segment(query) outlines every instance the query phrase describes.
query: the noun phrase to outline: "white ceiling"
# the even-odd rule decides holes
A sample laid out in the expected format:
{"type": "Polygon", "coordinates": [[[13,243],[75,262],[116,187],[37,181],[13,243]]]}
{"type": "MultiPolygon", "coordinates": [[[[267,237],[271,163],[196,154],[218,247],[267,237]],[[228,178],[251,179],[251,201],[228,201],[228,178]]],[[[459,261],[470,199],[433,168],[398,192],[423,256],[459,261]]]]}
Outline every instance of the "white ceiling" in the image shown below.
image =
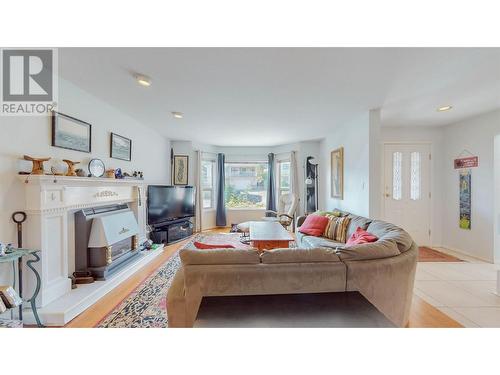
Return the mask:
{"type": "Polygon", "coordinates": [[[500,107],[500,48],[229,48],[60,48],[59,53],[59,68],[61,76],[147,125],[152,126],[171,139],[188,140],[223,146],[268,146],[320,138],[334,131],[336,125],[372,108],[382,108],[382,122],[384,126],[436,126],[446,124],[500,107]],[[154,83],[148,88],[138,86],[131,74],[135,72],[149,75],[154,83]],[[437,112],[436,107],[453,104],[453,111],[437,112]],[[184,119],[175,120],[170,111],[184,112],[184,119]]]}

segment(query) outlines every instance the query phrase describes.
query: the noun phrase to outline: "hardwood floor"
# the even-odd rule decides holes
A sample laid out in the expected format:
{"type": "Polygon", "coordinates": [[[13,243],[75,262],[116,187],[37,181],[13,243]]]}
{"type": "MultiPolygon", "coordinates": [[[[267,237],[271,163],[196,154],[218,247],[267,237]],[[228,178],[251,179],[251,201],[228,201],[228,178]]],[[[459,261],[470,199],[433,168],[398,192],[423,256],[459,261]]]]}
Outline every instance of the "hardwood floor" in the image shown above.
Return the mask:
{"type": "Polygon", "coordinates": [[[412,306],[410,314],[409,328],[463,328],[463,326],[442,312],[426,302],[414,293],[412,301],[412,306]]]}
{"type": "Polygon", "coordinates": [[[164,263],[184,244],[189,240],[186,240],[175,244],[164,247],[162,254],[149,263],[133,275],[120,285],[107,294],[96,303],[81,314],[68,323],[65,327],[72,328],[84,328],[93,327],[98,323],[110,312],[153,272],[164,263]]]}
{"type": "MultiPolygon", "coordinates": [[[[137,287],[153,272],[171,257],[179,248],[185,244],[188,240],[171,245],[165,247],[161,255],[141,269],[119,286],[105,296],[95,304],[71,321],[64,327],[73,328],[86,328],[93,327],[97,324],[137,287]]],[[[456,328],[463,326],[426,302],[414,294],[410,317],[409,328],[456,328]]],[[[213,232],[228,232],[227,228],[210,230],[213,232]]]]}

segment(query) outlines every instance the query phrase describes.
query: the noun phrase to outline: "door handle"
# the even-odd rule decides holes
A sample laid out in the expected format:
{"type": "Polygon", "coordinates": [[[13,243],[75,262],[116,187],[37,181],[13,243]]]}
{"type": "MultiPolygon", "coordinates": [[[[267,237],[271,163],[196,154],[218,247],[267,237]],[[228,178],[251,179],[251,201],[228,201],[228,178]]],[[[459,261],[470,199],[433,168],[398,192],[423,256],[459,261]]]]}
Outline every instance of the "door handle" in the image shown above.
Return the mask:
{"type": "Polygon", "coordinates": [[[391,194],[387,193],[386,192],[385,197],[389,198],[391,196],[389,195],[391,194]]]}

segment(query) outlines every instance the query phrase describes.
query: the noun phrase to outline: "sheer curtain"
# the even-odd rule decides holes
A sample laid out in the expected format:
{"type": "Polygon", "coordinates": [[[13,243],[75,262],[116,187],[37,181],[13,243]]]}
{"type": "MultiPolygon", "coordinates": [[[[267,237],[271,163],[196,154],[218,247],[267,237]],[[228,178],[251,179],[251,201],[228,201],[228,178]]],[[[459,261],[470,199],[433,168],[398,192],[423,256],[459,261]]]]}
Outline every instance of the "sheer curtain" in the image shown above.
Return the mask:
{"type": "Polygon", "coordinates": [[[196,153],[196,175],[195,179],[196,197],[196,213],[195,218],[196,222],[195,229],[197,231],[201,231],[203,227],[202,225],[203,207],[202,192],[203,194],[202,183],[202,151],[198,150],[196,153]]]}
{"type": "Polygon", "coordinates": [[[221,227],[225,227],[227,224],[226,220],[225,197],[225,156],[222,152],[217,155],[217,194],[216,217],[216,226],[221,227]]]}
{"type": "MultiPolygon", "coordinates": [[[[298,169],[296,151],[292,151],[290,157],[290,192],[296,196],[299,202],[300,202],[300,198],[298,169]]],[[[297,206],[300,207],[300,205],[297,206]]]]}

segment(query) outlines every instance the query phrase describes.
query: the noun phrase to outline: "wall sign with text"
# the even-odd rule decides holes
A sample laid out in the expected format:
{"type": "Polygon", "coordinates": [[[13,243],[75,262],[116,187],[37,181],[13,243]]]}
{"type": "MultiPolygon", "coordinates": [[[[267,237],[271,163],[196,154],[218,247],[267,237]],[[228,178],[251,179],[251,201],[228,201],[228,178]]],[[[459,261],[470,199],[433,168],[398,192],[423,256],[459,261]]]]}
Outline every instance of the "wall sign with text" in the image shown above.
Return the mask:
{"type": "Polygon", "coordinates": [[[470,157],[458,158],[454,160],[454,168],[456,169],[460,169],[478,167],[478,156],[472,156],[470,157]]]}

